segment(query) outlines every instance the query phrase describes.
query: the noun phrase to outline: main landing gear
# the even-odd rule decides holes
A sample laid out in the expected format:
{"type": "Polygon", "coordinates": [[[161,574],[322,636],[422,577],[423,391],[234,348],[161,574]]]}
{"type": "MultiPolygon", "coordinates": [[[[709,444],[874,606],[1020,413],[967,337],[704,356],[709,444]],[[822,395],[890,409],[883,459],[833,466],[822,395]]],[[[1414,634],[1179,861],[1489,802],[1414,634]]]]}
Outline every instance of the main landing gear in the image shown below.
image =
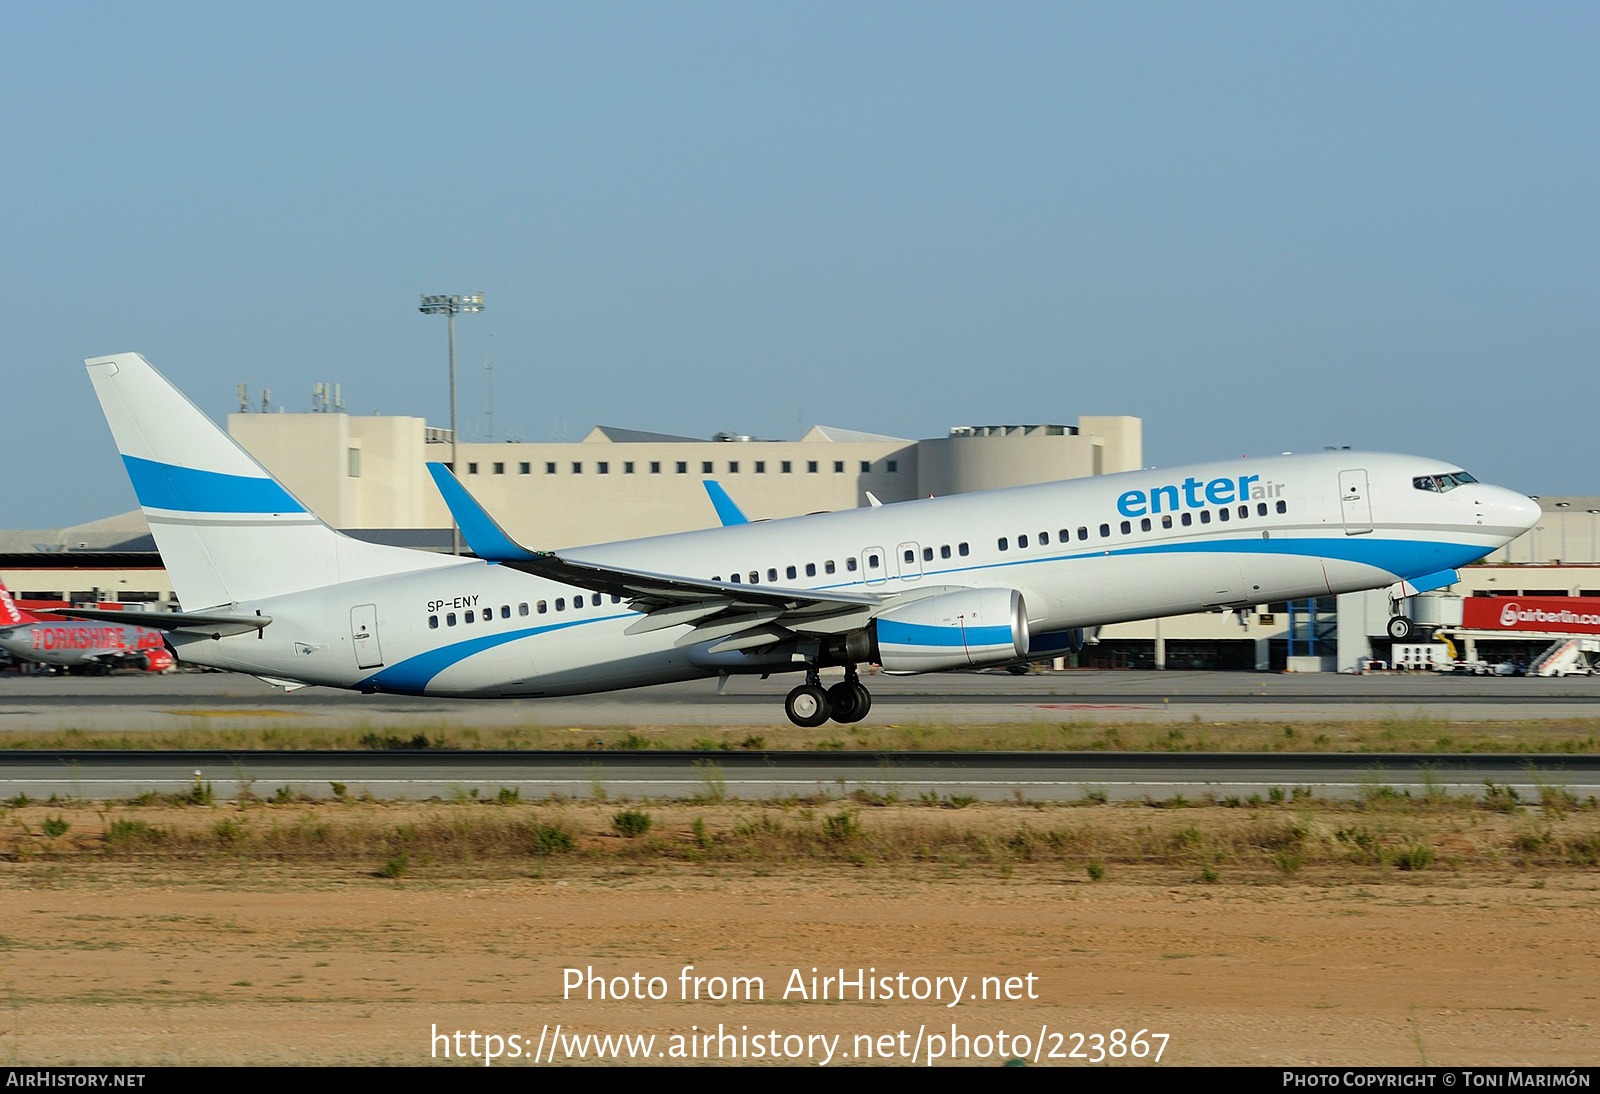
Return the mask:
{"type": "Polygon", "coordinates": [[[849,667],[844,680],[826,689],[821,686],[819,674],[815,666],[808,668],[806,683],[794,688],[785,699],[785,711],[792,723],[803,728],[814,728],[831,719],[842,724],[858,722],[866,716],[871,707],[871,694],[860,682],[854,666],[849,667]]]}

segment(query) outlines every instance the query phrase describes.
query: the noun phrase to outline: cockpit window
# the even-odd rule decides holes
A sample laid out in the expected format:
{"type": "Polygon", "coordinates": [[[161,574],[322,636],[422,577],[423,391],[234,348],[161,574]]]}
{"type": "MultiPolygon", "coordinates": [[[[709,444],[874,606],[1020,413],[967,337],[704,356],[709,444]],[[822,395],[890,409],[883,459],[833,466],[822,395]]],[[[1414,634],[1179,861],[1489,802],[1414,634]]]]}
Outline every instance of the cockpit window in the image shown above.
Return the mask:
{"type": "Polygon", "coordinates": [[[1464,472],[1456,472],[1447,474],[1415,477],[1412,482],[1415,489],[1434,492],[1447,492],[1457,487],[1478,482],[1473,476],[1464,472]]]}

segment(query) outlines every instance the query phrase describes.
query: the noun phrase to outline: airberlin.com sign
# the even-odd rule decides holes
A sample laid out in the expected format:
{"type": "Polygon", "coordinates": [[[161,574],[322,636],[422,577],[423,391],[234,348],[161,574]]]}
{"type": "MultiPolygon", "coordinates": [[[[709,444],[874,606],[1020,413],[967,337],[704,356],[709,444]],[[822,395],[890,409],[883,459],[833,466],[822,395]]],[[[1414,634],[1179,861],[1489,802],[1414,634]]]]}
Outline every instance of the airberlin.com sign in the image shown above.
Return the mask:
{"type": "Polygon", "coordinates": [[[1588,634],[1600,634],[1600,598],[1513,597],[1468,597],[1463,604],[1463,626],[1470,629],[1588,634]]]}

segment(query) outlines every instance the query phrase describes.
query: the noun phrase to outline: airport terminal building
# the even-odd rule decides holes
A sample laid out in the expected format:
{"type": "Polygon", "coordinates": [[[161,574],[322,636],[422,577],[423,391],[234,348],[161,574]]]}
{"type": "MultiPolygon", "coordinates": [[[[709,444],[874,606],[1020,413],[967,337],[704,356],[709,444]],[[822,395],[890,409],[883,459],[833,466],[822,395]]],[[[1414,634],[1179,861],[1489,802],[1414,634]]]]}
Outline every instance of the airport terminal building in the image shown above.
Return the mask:
{"type": "MultiPolygon", "coordinates": [[[[579,441],[553,443],[465,442],[458,445],[459,478],[515,538],[534,547],[553,549],[710,527],[719,519],[701,482],[715,478],[750,519],[760,520],[884,503],[1133,470],[1142,466],[1142,422],[1130,416],[1083,416],[1075,424],[962,426],[937,439],[915,440],[818,425],[791,442],[722,432],[708,440],[597,425],[579,441]]],[[[414,417],[334,413],[230,415],[229,433],[326,522],[355,536],[430,550],[451,550],[450,519],[426,466],[450,461],[451,434],[414,417]]],[[[1392,659],[1387,597],[1379,592],[1255,606],[1108,626],[1075,662],[1097,668],[1347,671],[1372,658],[1392,659]]],[[[20,598],[39,601],[171,602],[174,594],[138,511],[70,529],[0,533],[0,577],[20,598]]],[[[1548,497],[1539,499],[1545,518],[1528,534],[1465,571],[1446,597],[1586,598],[1600,608],[1600,497],[1548,497]]],[[[1464,643],[1463,657],[1529,657],[1549,637],[1476,632],[1450,616],[1443,621],[1464,643]]]]}

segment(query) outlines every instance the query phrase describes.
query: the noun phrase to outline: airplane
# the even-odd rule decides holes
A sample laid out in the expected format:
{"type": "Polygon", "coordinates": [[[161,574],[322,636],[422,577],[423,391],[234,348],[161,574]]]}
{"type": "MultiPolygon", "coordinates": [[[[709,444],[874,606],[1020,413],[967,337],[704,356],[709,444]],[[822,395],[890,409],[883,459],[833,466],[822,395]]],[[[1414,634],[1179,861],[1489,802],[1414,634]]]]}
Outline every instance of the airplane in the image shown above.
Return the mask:
{"type": "Polygon", "coordinates": [[[4,584],[0,582],[0,648],[17,660],[41,663],[68,671],[105,671],[120,666],[137,667],[153,672],[162,672],[174,667],[174,656],[167,650],[161,631],[110,622],[99,625],[85,626],[42,620],[18,607],[4,584]]]}
{"type": "Polygon", "coordinates": [[[179,597],[190,612],[134,614],[139,624],[163,629],[181,661],[249,673],[289,689],[316,684],[373,693],[486,698],[573,695],[702,678],[795,671],[804,678],[785,698],[785,713],[799,727],[859,721],[871,708],[858,666],[908,674],[1015,664],[1082,647],[1086,629],[1111,623],[1388,587],[1393,598],[1451,584],[1456,571],[1531,529],[1541,512],[1532,500],[1435,459],[1344,450],[1132,472],[764,521],[739,520],[723,506],[721,527],[555,551],[533,550],[514,541],[442,464],[429,467],[476,558],[439,555],[355,540],[325,525],[137,353],[86,359],[88,372],[179,597]],[[824,688],[822,669],[842,669],[842,679],[824,688]]]}

